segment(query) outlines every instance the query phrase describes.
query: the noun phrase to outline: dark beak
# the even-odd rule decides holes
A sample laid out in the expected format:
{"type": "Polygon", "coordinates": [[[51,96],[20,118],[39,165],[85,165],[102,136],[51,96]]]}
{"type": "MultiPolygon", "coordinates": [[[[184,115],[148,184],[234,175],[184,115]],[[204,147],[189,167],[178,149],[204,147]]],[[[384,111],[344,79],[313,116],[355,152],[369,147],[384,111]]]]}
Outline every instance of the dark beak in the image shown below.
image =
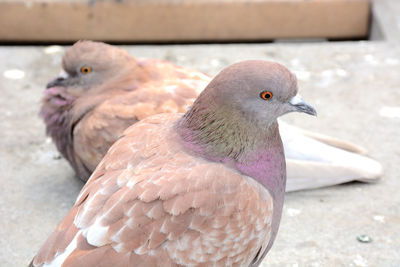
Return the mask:
{"type": "Polygon", "coordinates": [[[316,111],[312,106],[308,104],[302,99],[300,95],[297,95],[291,99],[290,102],[289,102],[292,107],[294,107],[294,111],[306,113],[310,115],[317,116],[317,112],[316,111]]]}
{"type": "Polygon", "coordinates": [[[53,87],[59,86],[63,86],[64,83],[66,79],[62,77],[56,77],[56,78],[48,82],[46,86],[46,89],[53,87]]]}
{"type": "Polygon", "coordinates": [[[46,85],[46,89],[53,87],[61,86],[65,86],[67,79],[71,76],[68,73],[63,70],[62,70],[57,77],[47,83],[49,84],[46,85]]]}

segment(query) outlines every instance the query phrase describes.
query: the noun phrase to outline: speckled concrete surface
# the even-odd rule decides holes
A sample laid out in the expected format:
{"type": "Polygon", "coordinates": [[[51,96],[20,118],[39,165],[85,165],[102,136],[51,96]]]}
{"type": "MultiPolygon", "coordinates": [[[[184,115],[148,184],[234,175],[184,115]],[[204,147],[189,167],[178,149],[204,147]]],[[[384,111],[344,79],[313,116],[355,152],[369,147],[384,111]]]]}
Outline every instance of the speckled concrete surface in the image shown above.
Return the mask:
{"type": "MultiPolygon", "coordinates": [[[[382,162],[385,168],[385,175],[381,183],[370,185],[356,183],[317,190],[287,194],[281,229],[275,244],[265,261],[265,266],[400,266],[400,193],[400,180],[397,170],[400,163],[399,135],[400,129],[400,47],[387,43],[374,43],[360,42],[352,43],[239,45],[159,46],[132,46],[126,48],[135,56],[168,59],[186,67],[198,69],[214,75],[227,64],[246,59],[266,59],[281,62],[297,73],[303,97],[316,107],[319,113],[318,119],[293,113],[283,119],[300,126],[356,142],[369,150],[369,155],[382,162]],[[373,242],[366,244],[358,242],[356,236],[364,233],[372,237],[373,242]]],[[[82,185],[75,177],[64,159],[60,159],[53,145],[44,133],[44,125],[37,116],[43,87],[47,80],[58,73],[62,50],[46,55],[44,47],[0,47],[0,89],[2,93],[0,100],[0,177],[1,181],[0,208],[0,266],[23,266],[27,264],[51,231],[72,205],[82,185]],[[24,77],[17,79],[18,72],[6,72],[12,68],[24,72],[24,77]]]]}
{"type": "MultiPolygon", "coordinates": [[[[283,118],[296,125],[355,142],[367,148],[370,156],[382,162],[386,172],[381,182],[371,185],[356,183],[322,189],[287,194],[280,232],[273,248],[265,260],[262,266],[400,266],[400,178],[397,170],[400,165],[400,48],[395,41],[386,42],[361,42],[293,44],[197,45],[179,46],[125,46],[133,56],[160,58],[170,60],[180,65],[214,74],[227,65],[244,59],[267,59],[283,63],[297,74],[303,97],[317,108],[319,114],[318,119],[293,113],[283,118]],[[370,243],[360,243],[355,237],[364,233],[374,240],[370,243]]],[[[42,92],[47,81],[59,72],[62,49],[46,49],[42,47],[0,47],[0,218],[0,266],[26,266],[49,234],[71,207],[82,185],[74,176],[66,161],[60,158],[53,145],[44,133],[44,125],[37,116],[42,92]]]]}

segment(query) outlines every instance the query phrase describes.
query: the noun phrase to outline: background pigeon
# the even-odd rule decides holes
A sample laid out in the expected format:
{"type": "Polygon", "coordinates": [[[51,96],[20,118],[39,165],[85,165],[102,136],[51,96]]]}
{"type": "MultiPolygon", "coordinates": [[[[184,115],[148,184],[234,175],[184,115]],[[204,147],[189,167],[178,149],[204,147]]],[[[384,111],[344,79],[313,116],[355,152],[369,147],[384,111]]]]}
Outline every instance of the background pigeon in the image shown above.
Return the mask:
{"type": "Polygon", "coordinates": [[[40,113],[46,124],[47,134],[51,136],[61,154],[67,159],[80,178],[86,181],[109,148],[126,128],[138,121],[150,115],[167,112],[185,112],[200,92],[209,83],[209,77],[199,72],[186,70],[167,62],[158,60],[138,60],[128,54],[125,50],[99,42],[81,41],[74,45],[65,52],[62,61],[63,70],[60,75],[48,84],[44,94],[40,113]]]}
{"type": "MultiPolygon", "coordinates": [[[[181,68],[165,61],[133,58],[125,50],[99,42],[80,41],[66,51],[63,57],[63,70],[59,77],[50,82],[44,94],[41,115],[46,123],[47,132],[52,138],[61,154],[68,160],[80,178],[86,181],[109,148],[126,128],[137,121],[154,114],[166,112],[185,112],[197,96],[212,78],[199,72],[181,68]]],[[[383,173],[381,164],[363,155],[366,151],[354,145],[329,137],[305,131],[286,124],[281,124],[281,133],[286,155],[288,170],[287,191],[314,188],[357,180],[368,182],[375,182],[383,173]]]]}
{"type": "Polygon", "coordinates": [[[315,110],[303,101],[297,93],[297,79],[282,65],[265,61],[245,61],[228,67],[213,79],[184,116],[175,113],[155,115],[129,127],[110,149],[80,193],[75,205],[49,238],[32,261],[31,266],[215,266],[258,266],[272,245],[278,230],[283,205],[286,177],[285,159],[276,117],[295,111],[316,115],[315,110]]]}

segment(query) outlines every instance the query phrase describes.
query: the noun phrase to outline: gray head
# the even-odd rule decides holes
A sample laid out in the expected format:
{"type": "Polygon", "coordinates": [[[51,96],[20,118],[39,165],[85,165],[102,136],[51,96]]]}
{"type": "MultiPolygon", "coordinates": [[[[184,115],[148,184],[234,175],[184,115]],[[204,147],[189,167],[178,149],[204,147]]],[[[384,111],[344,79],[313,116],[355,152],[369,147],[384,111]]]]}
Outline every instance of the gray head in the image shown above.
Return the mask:
{"type": "Polygon", "coordinates": [[[280,116],[290,112],[302,112],[313,115],[317,115],[315,109],[303,101],[297,93],[298,90],[296,77],[286,68],[281,64],[265,61],[255,60],[245,61],[231,65],[219,73],[207,87],[202,94],[211,96],[212,101],[217,105],[228,108],[226,110],[238,111],[246,120],[255,122],[260,126],[268,126],[280,116]]]}
{"type": "Polygon", "coordinates": [[[79,41],[65,51],[62,61],[62,65],[63,69],[59,76],[47,84],[47,88],[56,87],[63,87],[71,89],[73,95],[78,96],[85,91],[80,89],[86,89],[95,86],[118,76],[130,70],[129,67],[134,59],[124,50],[101,42],[85,41],[79,41]]]}

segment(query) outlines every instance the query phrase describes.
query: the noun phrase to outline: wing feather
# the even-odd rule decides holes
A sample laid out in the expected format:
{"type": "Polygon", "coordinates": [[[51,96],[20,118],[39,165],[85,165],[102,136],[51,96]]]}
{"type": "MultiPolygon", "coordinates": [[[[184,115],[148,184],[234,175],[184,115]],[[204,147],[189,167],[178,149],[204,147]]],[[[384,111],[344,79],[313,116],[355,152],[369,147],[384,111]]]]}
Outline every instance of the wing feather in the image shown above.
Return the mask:
{"type": "MultiPolygon", "coordinates": [[[[236,171],[220,164],[207,161],[197,157],[182,153],[182,148],[177,142],[171,128],[166,129],[160,121],[175,121],[180,115],[158,115],[127,129],[120,140],[112,147],[82,191],[75,206],[68,216],[68,227],[72,227],[74,235],[82,233],[77,240],[77,246],[66,258],[65,263],[89,266],[97,266],[102,261],[110,266],[126,266],[134,260],[136,266],[146,266],[151,263],[155,266],[223,265],[248,266],[270,235],[273,201],[267,190],[262,194],[259,187],[236,171]],[[144,153],[138,159],[130,157],[118,157],[121,152],[123,156],[129,151],[152,150],[152,147],[165,147],[156,154],[144,153]],[[139,139],[130,139],[137,133],[145,130],[146,134],[139,139]],[[115,168],[114,161],[118,161],[118,168],[115,168]],[[154,135],[149,140],[145,135],[154,135]],[[109,165],[114,165],[110,170],[109,165]]],[[[46,258],[57,257],[54,252],[58,248],[59,242],[52,242],[43,248],[35,259],[35,267],[43,262],[41,254],[50,255],[46,258]]],[[[62,236],[60,231],[54,234],[56,238],[61,238],[61,254],[71,240],[62,236]]]]}

